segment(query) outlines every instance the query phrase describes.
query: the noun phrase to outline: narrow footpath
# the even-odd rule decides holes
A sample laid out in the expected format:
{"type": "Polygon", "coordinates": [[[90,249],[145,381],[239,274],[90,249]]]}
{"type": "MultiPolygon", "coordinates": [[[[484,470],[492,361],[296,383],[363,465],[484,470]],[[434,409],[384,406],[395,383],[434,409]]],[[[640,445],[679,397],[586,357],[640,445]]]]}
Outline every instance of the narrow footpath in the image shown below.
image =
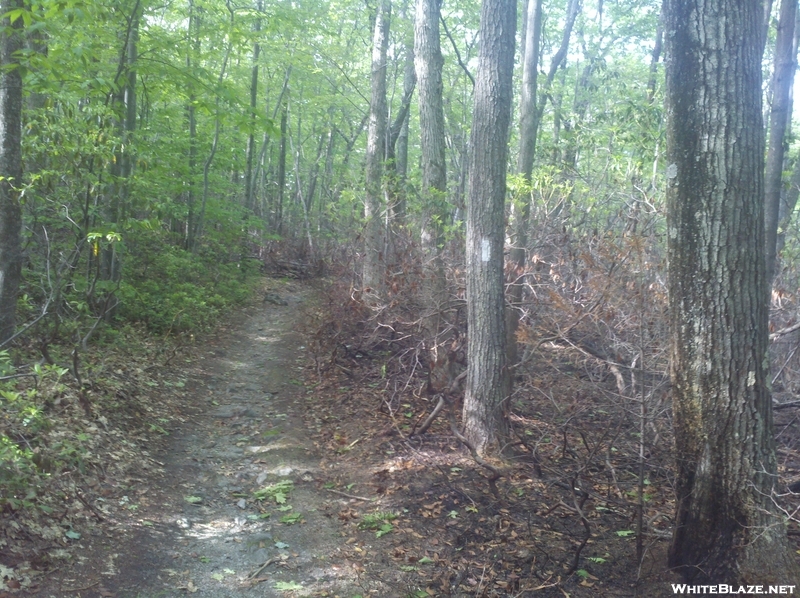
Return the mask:
{"type": "Polygon", "coordinates": [[[330,516],[335,498],[323,488],[320,460],[309,441],[300,416],[304,390],[299,380],[305,356],[302,337],[297,332],[305,303],[314,292],[298,285],[285,287],[281,293],[268,293],[263,305],[249,308],[239,322],[231,325],[224,342],[202,349],[201,356],[184,374],[190,402],[162,446],[151,455],[159,467],[154,479],[144,480],[125,497],[135,506],[135,523],[118,527],[103,538],[96,538],[91,551],[51,575],[36,596],[95,598],[148,598],[182,596],[217,598],[260,596],[338,596],[349,598],[368,593],[359,588],[358,572],[339,556],[343,540],[336,518],[330,516]]]}

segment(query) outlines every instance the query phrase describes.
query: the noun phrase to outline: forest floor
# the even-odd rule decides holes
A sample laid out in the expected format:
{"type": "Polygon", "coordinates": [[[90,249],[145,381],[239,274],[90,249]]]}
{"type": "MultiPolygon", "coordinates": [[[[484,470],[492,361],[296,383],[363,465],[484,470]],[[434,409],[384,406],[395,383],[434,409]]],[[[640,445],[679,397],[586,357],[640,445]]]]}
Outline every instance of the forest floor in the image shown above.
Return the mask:
{"type": "MultiPolygon", "coordinates": [[[[124,462],[93,481],[88,474],[63,493],[63,509],[53,534],[17,533],[29,551],[0,549],[0,561],[8,586],[0,596],[103,598],[278,596],[417,598],[428,596],[671,596],[672,577],[665,566],[672,503],[668,467],[649,462],[642,562],[636,565],[634,424],[613,418],[609,408],[581,390],[581,373],[565,367],[532,369],[544,400],[515,404],[515,421],[532,436],[511,466],[505,466],[495,488],[450,432],[447,417],[441,417],[423,437],[408,437],[434,403],[421,392],[402,392],[380,353],[343,344],[324,345],[319,334],[334,311],[321,287],[295,281],[268,280],[262,300],[235,314],[215,333],[137,379],[138,395],[120,408],[118,429],[131,441],[104,445],[110,461],[124,462]]],[[[16,529],[31,530],[34,525],[20,521],[16,529]]],[[[6,517],[0,527],[15,529],[6,517]]]]}

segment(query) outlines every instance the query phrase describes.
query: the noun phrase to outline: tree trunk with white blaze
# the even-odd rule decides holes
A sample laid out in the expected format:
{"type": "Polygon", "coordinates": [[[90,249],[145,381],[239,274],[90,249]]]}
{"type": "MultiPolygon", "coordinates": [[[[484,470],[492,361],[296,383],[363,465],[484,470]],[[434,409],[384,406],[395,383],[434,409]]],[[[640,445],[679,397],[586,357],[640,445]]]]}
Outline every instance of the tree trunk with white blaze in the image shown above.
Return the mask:
{"type": "Polygon", "coordinates": [[[669,564],[694,583],[761,584],[800,584],[800,569],[787,541],[785,525],[771,498],[777,481],[767,354],[768,278],[765,263],[763,196],[764,148],[761,105],[761,3],[750,0],[665,0],[664,9],[667,50],[667,129],[668,151],[667,186],[671,370],[677,466],[677,510],[669,564]]]}
{"type": "Polygon", "coordinates": [[[470,158],[466,236],[466,269],[468,324],[468,370],[463,415],[466,438],[480,454],[502,448],[508,433],[506,401],[510,388],[510,379],[506,365],[506,339],[504,312],[504,208],[508,154],[507,136],[511,113],[516,17],[516,0],[483,0],[479,34],[481,42],[474,95],[473,121],[470,140],[470,158]]]}

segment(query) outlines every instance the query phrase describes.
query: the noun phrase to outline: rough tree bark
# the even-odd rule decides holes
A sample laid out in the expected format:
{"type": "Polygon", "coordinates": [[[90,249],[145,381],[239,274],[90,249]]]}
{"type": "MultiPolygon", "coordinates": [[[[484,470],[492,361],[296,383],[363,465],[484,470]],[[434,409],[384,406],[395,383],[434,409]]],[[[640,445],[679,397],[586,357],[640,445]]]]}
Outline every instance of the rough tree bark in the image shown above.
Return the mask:
{"type": "Polygon", "coordinates": [[[382,219],[383,197],[384,148],[385,144],[387,112],[386,105],[386,61],[391,8],[391,0],[380,0],[376,15],[373,42],[371,73],[372,88],[367,142],[366,165],[365,232],[365,251],[363,269],[363,286],[380,295],[382,291],[385,269],[384,240],[384,228],[382,219]]]}
{"type": "MultiPolygon", "coordinates": [[[[1,23],[0,43],[0,139],[0,344],[14,335],[16,315],[16,305],[21,275],[22,252],[21,247],[21,231],[22,221],[18,190],[21,185],[22,171],[21,149],[22,79],[16,52],[22,49],[22,19],[18,18],[12,25],[6,17],[1,23]]],[[[4,0],[0,5],[3,14],[23,6],[21,0],[4,0]]]]}
{"type": "Polygon", "coordinates": [[[474,96],[473,119],[470,141],[470,157],[466,235],[466,270],[468,325],[468,370],[463,412],[465,435],[480,455],[501,448],[507,435],[506,399],[510,390],[510,379],[506,365],[506,339],[504,313],[504,208],[508,151],[507,139],[513,94],[512,85],[516,24],[516,0],[483,0],[479,33],[481,41],[474,96]]]}
{"type": "Polygon", "coordinates": [[[800,584],[800,570],[786,539],[786,527],[771,498],[777,478],[767,354],[768,284],[764,255],[763,186],[764,146],[761,106],[761,3],[750,0],[665,0],[664,9],[667,56],[667,183],[669,287],[671,339],[670,344],[677,465],[677,510],[669,564],[694,583],[761,584],[800,584]]]}

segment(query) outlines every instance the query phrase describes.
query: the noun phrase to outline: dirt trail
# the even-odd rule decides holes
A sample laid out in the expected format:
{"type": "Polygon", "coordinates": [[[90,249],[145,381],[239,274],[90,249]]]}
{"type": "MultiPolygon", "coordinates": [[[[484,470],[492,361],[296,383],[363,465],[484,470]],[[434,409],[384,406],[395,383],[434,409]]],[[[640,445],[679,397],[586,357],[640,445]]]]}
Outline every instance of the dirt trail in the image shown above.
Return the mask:
{"type": "Polygon", "coordinates": [[[143,480],[140,490],[131,489],[129,501],[136,504],[136,525],[112,532],[112,537],[97,538],[93,548],[80,561],[52,574],[38,596],[145,598],[181,596],[214,597],[337,595],[348,598],[362,593],[357,586],[357,573],[336,557],[342,543],[340,526],[323,512],[336,500],[323,488],[319,457],[313,451],[300,417],[304,391],[299,381],[304,357],[302,337],[296,332],[304,304],[314,293],[300,287],[287,287],[277,294],[268,294],[263,306],[249,309],[241,321],[233,325],[222,346],[206,348],[207,354],[184,373],[193,405],[187,406],[182,424],[170,432],[165,447],[152,456],[162,467],[157,480],[143,480]],[[274,492],[256,501],[254,490],[281,483],[282,492],[276,497],[274,492]]]}

